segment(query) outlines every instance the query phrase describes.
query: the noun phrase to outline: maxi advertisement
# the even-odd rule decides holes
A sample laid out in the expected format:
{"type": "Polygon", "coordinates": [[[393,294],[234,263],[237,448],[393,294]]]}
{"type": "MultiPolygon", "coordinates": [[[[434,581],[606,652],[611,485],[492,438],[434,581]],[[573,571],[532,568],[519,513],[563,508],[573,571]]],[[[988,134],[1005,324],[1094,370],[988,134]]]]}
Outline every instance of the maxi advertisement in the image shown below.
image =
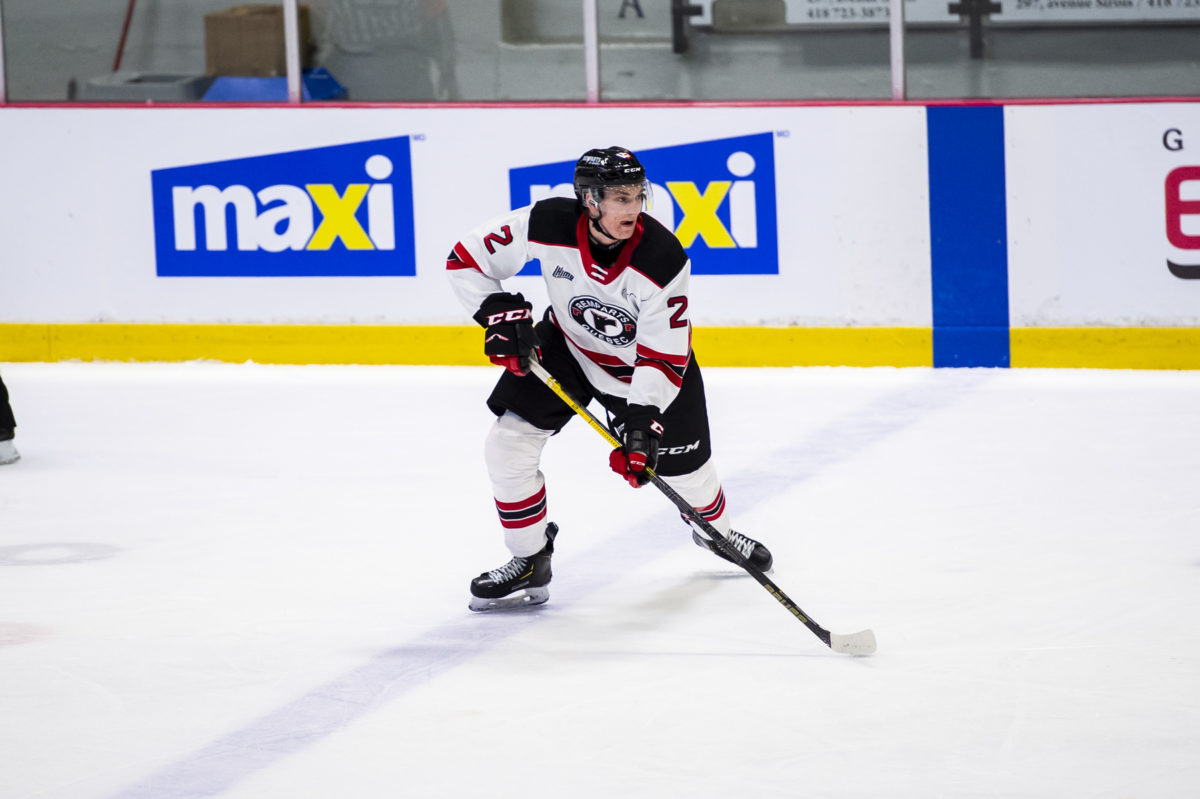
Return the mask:
{"type": "MultiPolygon", "coordinates": [[[[692,260],[694,275],[779,274],[775,183],[774,132],[767,132],[746,136],[641,149],[637,154],[652,181],[652,197],[647,211],[675,233],[692,260]]],[[[575,160],[509,169],[510,202],[514,209],[551,196],[574,196],[571,178],[575,160]]],[[[521,274],[537,274],[536,264],[530,264],[521,274]]]]}
{"type": "Polygon", "coordinates": [[[401,137],[154,170],[152,181],[156,268],[158,276],[411,276],[416,274],[409,139],[401,137]]]}

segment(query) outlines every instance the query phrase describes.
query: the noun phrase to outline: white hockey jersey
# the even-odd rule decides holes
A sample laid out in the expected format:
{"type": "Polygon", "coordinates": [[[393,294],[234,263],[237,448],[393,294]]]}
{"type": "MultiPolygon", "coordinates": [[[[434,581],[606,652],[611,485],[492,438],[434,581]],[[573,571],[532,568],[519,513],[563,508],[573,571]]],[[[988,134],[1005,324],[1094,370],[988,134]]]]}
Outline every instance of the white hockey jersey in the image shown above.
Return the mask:
{"type": "Polygon", "coordinates": [[[474,314],[488,295],[505,290],[500,282],[514,276],[526,263],[538,259],[551,303],[551,319],[563,333],[570,350],[592,386],[606,394],[625,398],[632,404],[653,405],[664,411],[678,394],[692,349],[688,294],[690,262],[675,236],[652,216],[642,213],[632,237],[624,243],[614,264],[607,268],[596,263],[588,244],[587,220],[573,199],[551,198],[511,212],[477,228],[456,244],[446,263],[451,284],[469,313],[474,314]]]}

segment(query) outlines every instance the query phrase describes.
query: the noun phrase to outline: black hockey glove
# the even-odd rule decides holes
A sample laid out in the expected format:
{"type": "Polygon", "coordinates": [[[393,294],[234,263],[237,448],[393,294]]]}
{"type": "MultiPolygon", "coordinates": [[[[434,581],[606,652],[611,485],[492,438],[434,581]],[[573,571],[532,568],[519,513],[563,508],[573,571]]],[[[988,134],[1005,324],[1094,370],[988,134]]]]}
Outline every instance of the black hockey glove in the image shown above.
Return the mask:
{"type": "Polygon", "coordinates": [[[656,406],[632,404],[614,417],[614,428],[624,445],[610,452],[610,468],[636,488],[648,482],[649,478],[645,470],[656,468],[660,442],[664,429],[659,419],[661,413],[656,406]]]}
{"type": "Polygon", "coordinates": [[[500,292],[489,295],[473,318],[486,329],[484,351],[493,363],[504,367],[519,377],[529,373],[531,356],[536,352],[540,358],[539,344],[533,325],[532,306],[520,293],[514,294],[500,292]]]}

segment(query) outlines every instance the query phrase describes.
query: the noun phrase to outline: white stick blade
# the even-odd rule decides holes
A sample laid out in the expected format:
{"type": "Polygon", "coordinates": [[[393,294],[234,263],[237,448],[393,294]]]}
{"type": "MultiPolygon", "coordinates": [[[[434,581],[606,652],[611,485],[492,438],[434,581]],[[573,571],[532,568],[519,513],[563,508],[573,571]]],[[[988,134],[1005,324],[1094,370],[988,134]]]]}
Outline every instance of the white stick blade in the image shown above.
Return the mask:
{"type": "Polygon", "coordinates": [[[839,653],[860,656],[872,655],[876,650],[876,640],[873,632],[870,629],[847,635],[832,633],[830,646],[833,651],[839,653]]]}

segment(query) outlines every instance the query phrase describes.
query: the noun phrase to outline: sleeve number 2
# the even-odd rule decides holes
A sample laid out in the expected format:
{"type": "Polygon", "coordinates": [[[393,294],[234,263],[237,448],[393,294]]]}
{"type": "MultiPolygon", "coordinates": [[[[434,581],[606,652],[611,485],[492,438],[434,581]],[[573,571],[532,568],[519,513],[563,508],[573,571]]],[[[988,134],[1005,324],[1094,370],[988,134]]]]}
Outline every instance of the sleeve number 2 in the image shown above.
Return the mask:
{"type": "Polygon", "coordinates": [[[510,226],[504,224],[499,233],[493,232],[484,237],[483,241],[489,253],[494,255],[496,251],[496,245],[506,246],[514,241],[510,226]]]}
{"type": "Polygon", "coordinates": [[[688,304],[687,296],[679,296],[668,299],[667,306],[678,306],[670,319],[670,328],[678,328],[687,327],[689,322],[684,316],[687,310],[688,304]]]}

